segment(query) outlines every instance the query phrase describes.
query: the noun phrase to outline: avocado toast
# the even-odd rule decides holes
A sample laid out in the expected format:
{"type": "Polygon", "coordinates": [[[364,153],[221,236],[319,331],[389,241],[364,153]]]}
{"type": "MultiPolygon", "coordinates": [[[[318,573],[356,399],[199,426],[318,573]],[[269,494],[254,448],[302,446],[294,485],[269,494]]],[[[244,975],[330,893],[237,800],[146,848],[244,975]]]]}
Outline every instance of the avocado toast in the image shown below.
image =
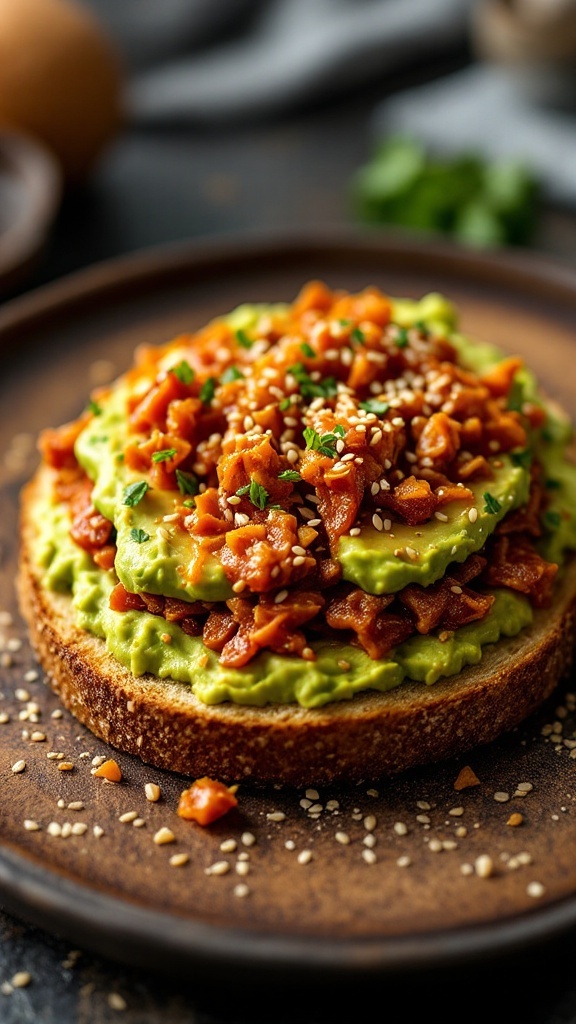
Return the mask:
{"type": "Polygon", "coordinates": [[[392,298],[373,286],[353,295],[311,281],[291,304],[241,307],[192,334],[137,352],[134,366],[111,387],[94,393],[79,420],[41,435],[42,466],[23,493],[20,598],[39,657],[65,704],[99,736],[155,765],[189,774],[293,783],[378,777],[461,752],[511,729],[549,695],[572,663],[574,643],[576,473],[567,456],[572,426],[547,400],[521,360],[459,334],[452,304],[434,293],[417,301],[392,298]]]}

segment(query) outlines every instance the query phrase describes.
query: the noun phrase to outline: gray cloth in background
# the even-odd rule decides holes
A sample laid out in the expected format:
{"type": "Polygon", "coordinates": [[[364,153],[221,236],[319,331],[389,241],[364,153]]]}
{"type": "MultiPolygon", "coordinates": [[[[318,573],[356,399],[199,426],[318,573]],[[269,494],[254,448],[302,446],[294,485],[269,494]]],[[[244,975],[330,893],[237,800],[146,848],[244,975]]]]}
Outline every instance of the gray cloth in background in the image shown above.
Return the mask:
{"type": "Polygon", "coordinates": [[[134,124],[153,125],[172,123],[231,123],[247,118],[271,116],[310,101],[344,95],[347,90],[382,79],[465,45],[472,0],[258,0],[93,0],[84,0],[110,29],[125,56],[130,73],[127,99],[129,116],[134,124]]]}
{"type": "Polygon", "coordinates": [[[386,100],[375,111],[373,125],[375,141],[397,133],[418,138],[433,152],[443,156],[472,152],[489,159],[522,161],[539,176],[548,199],[554,203],[576,205],[576,114],[560,106],[554,107],[538,99],[535,88],[511,71],[480,62],[429,84],[397,93],[386,100]]]}

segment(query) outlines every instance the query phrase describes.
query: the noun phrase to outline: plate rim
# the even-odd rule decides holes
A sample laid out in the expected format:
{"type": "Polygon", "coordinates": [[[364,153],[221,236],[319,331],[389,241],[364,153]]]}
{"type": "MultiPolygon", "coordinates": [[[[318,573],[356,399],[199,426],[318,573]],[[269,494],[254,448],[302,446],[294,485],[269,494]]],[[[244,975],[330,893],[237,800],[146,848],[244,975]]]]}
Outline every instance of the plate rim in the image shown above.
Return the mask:
{"type": "MultiPolygon", "coordinates": [[[[150,966],[151,952],[158,959],[158,968],[172,974],[190,970],[191,956],[207,975],[223,966],[245,979],[250,968],[265,969],[271,981],[284,979],[297,968],[315,981],[324,974],[342,982],[431,967],[443,968],[533,947],[538,941],[553,939],[576,927],[576,896],[499,921],[414,936],[340,940],[314,936],[281,936],[213,925],[138,906],[131,901],[65,877],[55,868],[44,868],[0,839],[0,890],[5,908],[40,927],[54,929],[54,914],[58,914],[63,935],[109,957],[111,932],[114,939],[114,959],[137,966],[150,966]],[[158,956],[158,937],[163,939],[162,956],[158,956]]],[[[285,231],[260,230],[200,237],[148,247],[94,263],[5,302],[0,308],[0,351],[12,334],[47,316],[73,314],[84,303],[152,279],[160,283],[172,273],[217,266],[242,254],[249,261],[299,252],[381,257],[397,254],[405,261],[416,258],[434,263],[437,270],[449,270],[459,279],[499,285],[504,293],[521,280],[532,282],[540,295],[566,303],[576,314],[576,267],[541,252],[501,250],[491,252],[462,249],[451,243],[394,232],[341,228],[285,231]]]]}

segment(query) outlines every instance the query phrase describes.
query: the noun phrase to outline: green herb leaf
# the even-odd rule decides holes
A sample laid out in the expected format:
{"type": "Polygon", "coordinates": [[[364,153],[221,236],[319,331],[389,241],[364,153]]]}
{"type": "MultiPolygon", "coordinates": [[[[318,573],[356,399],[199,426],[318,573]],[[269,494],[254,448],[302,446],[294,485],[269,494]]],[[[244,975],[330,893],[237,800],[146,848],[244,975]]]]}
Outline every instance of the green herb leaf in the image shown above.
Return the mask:
{"type": "Polygon", "coordinates": [[[544,514],[542,518],[544,525],[551,531],[558,529],[561,524],[561,517],[559,513],[553,510],[549,509],[544,514]]]}
{"type": "Polygon", "coordinates": [[[350,339],[360,345],[365,345],[365,336],[363,331],[358,327],[354,327],[350,333],[350,339]]]}
{"type": "Polygon", "coordinates": [[[149,484],[145,481],[138,481],[129,485],[124,489],[123,502],[125,506],[133,507],[139,504],[149,489],[149,484]]]}
{"type": "Polygon", "coordinates": [[[177,454],[177,449],[171,448],[157,451],[153,453],[151,458],[153,463],[158,463],[170,460],[177,454]]]}
{"type": "Polygon", "coordinates": [[[510,458],[515,465],[526,469],[530,469],[532,461],[532,452],[528,449],[520,451],[514,451],[510,453],[510,458]]]}
{"type": "Polygon", "coordinates": [[[484,492],[483,497],[485,502],[484,511],[492,514],[496,514],[501,510],[502,506],[499,500],[492,495],[488,492],[484,492]]]}
{"type": "Polygon", "coordinates": [[[321,454],[331,458],[336,458],[336,444],[337,440],[336,436],[332,433],[321,435],[311,427],[306,427],[303,432],[303,436],[306,443],[306,449],[318,451],[321,454]]]}
{"type": "Polygon", "coordinates": [[[424,321],[421,320],[414,322],[414,328],[422,334],[426,339],[430,335],[430,331],[427,325],[424,321]]]}
{"type": "Polygon", "coordinates": [[[316,358],[316,352],[308,342],[304,342],[299,346],[304,355],[310,358],[316,358]]]}
{"type": "Polygon", "coordinates": [[[202,385],[199,396],[202,403],[208,405],[211,403],[215,393],[217,381],[214,377],[209,377],[202,385]]]}
{"type": "Polygon", "coordinates": [[[334,426],[333,432],[334,434],[341,438],[345,436],[345,429],[342,424],[338,424],[334,426]]]}
{"type": "Polygon", "coordinates": [[[220,378],[220,383],[224,384],[232,382],[239,379],[243,379],[244,375],[235,365],[231,365],[223,372],[220,378]]]}
{"type": "Polygon", "coordinates": [[[176,479],[179,489],[182,494],[195,495],[199,493],[199,483],[198,479],[194,473],[176,469],[176,479]]]}
{"type": "Polygon", "coordinates": [[[251,348],[253,343],[247,334],[245,330],[240,328],[241,329],[236,330],[235,335],[237,343],[243,348],[247,349],[251,348]]]}
{"type": "Polygon", "coordinates": [[[179,381],[185,385],[190,385],[193,381],[195,376],[195,372],[187,360],[183,359],[169,370],[177,377],[179,381]]]}
{"type": "Polygon", "coordinates": [[[396,336],[395,341],[395,345],[399,348],[403,348],[407,347],[409,342],[407,329],[404,327],[398,327],[396,336]]]}
{"type": "Polygon", "coordinates": [[[279,404],[279,411],[287,411],[293,403],[291,397],[284,398],[279,404]]]}
{"type": "Polygon", "coordinates": [[[281,472],[278,477],[279,480],[284,481],[294,482],[302,480],[300,473],[292,469],[288,469],[281,472]]]}
{"type": "Polygon", "coordinates": [[[250,484],[248,484],[243,486],[236,491],[236,495],[240,497],[242,497],[248,495],[250,490],[250,484]]]}
{"type": "Polygon", "coordinates": [[[93,415],[98,416],[102,414],[102,409],[100,405],[94,400],[90,400],[88,404],[88,411],[92,413],[93,415]]]}
{"type": "Polygon", "coordinates": [[[545,481],[545,486],[547,489],[554,490],[560,489],[562,485],[560,480],[550,478],[545,481]]]}
{"type": "Polygon", "coordinates": [[[306,399],[312,399],[318,397],[322,397],[326,398],[334,396],[337,392],[337,386],[336,381],[333,377],[329,377],[317,382],[312,380],[302,363],[298,363],[289,367],[288,371],[295,379],[298,384],[301,395],[306,399]]]}
{"type": "Polygon", "coordinates": [[[249,497],[252,504],[256,507],[262,510],[266,507],[269,498],[269,494],[267,490],[255,480],[252,480],[249,489],[249,497]]]}
{"type": "Polygon", "coordinates": [[[195,499],[192,497],[185,499],[182,503],[182,505],[187,508],[191,509],[195,508],[195,499]]]}
{"type": "Polygon", "coordinates": [[[138,528],[132,528],[130,532],[130,536],[132,540],[140,544],[150,539],[150,535],[143,530],[138,528]]]}
{"type": "Polygon", "coordinates": [[[381,417],[385,415],[389,408],[389,403],[383,401],[378,399],[368,399],[359,403],[359,407],[365,411],[381,417]]]}

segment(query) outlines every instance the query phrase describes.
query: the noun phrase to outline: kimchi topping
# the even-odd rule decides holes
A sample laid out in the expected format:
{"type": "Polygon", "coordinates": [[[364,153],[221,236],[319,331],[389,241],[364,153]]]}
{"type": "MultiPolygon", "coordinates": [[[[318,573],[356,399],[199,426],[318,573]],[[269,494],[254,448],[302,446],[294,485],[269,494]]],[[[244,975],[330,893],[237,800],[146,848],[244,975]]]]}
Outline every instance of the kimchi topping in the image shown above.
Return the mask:
{"type": "MultiPolygon", "coordinates": [[[[114,611],[142,610],[179,624],[186,634],[200,637],[227,667],[243,667],[262,650],[314,660],[314,640],[327,637],[356,644],[377,660],[414,634],[448,633],[487,616],[494,600],[490,588],[506,587],[526,595],[536,608],[549,603],[557,565],[546,561],[536,549],[548,498],[539,464],[530,457],[530,435],[541,428],[546,415],[538,404],[516,401],[515,381],[523,362],[507,357],[481,374],[464,367],[451,337],[421,322],[405,328],[394,321],[392,301],[376,287],[352,295],[312,281],[282,315],[272,309],[248,329],[235,329],[228,320],[216,320],[195,335],[181,335],[166,346],[140,348],[134,368],[128,374],[127,441],[120,456],[132,482],[124,490],[124,505],[136,506],[150,490],[172,494],[171,528],[191,537],[189,563],[179,567],[185,580],[200,579],[207,559],[216,558],[235,596],[225,601],[189,601],[128,590],[119,581],[111,591],[110,606],[114,611]],[[343,579],[338,554],[341,538],[359,536],[367,528],[392,536],[399,525],[412,527],[416,538],[429,522],[446,521],[452,509],[466,510],[471,524],[479,514],[476,485],[480,483],[484,510],[495,515],[503,510],[490,488],[503,456],[531,467],[529,501],[503,515],[482,548],[427,587],[412,582],[395,593],[371,594],[343,579]]],[[[92,504],[92,483],[75,460],[74,443],[94,409],[74,424],[45,432],[40,443],[44,458],[56,471],[58,497],[70,506],[72,539],[103,569],[114,571],[115,528],[92,504]]],[[[133,543],[147,544],[148,532],[132,530],[133,543]]]]}

